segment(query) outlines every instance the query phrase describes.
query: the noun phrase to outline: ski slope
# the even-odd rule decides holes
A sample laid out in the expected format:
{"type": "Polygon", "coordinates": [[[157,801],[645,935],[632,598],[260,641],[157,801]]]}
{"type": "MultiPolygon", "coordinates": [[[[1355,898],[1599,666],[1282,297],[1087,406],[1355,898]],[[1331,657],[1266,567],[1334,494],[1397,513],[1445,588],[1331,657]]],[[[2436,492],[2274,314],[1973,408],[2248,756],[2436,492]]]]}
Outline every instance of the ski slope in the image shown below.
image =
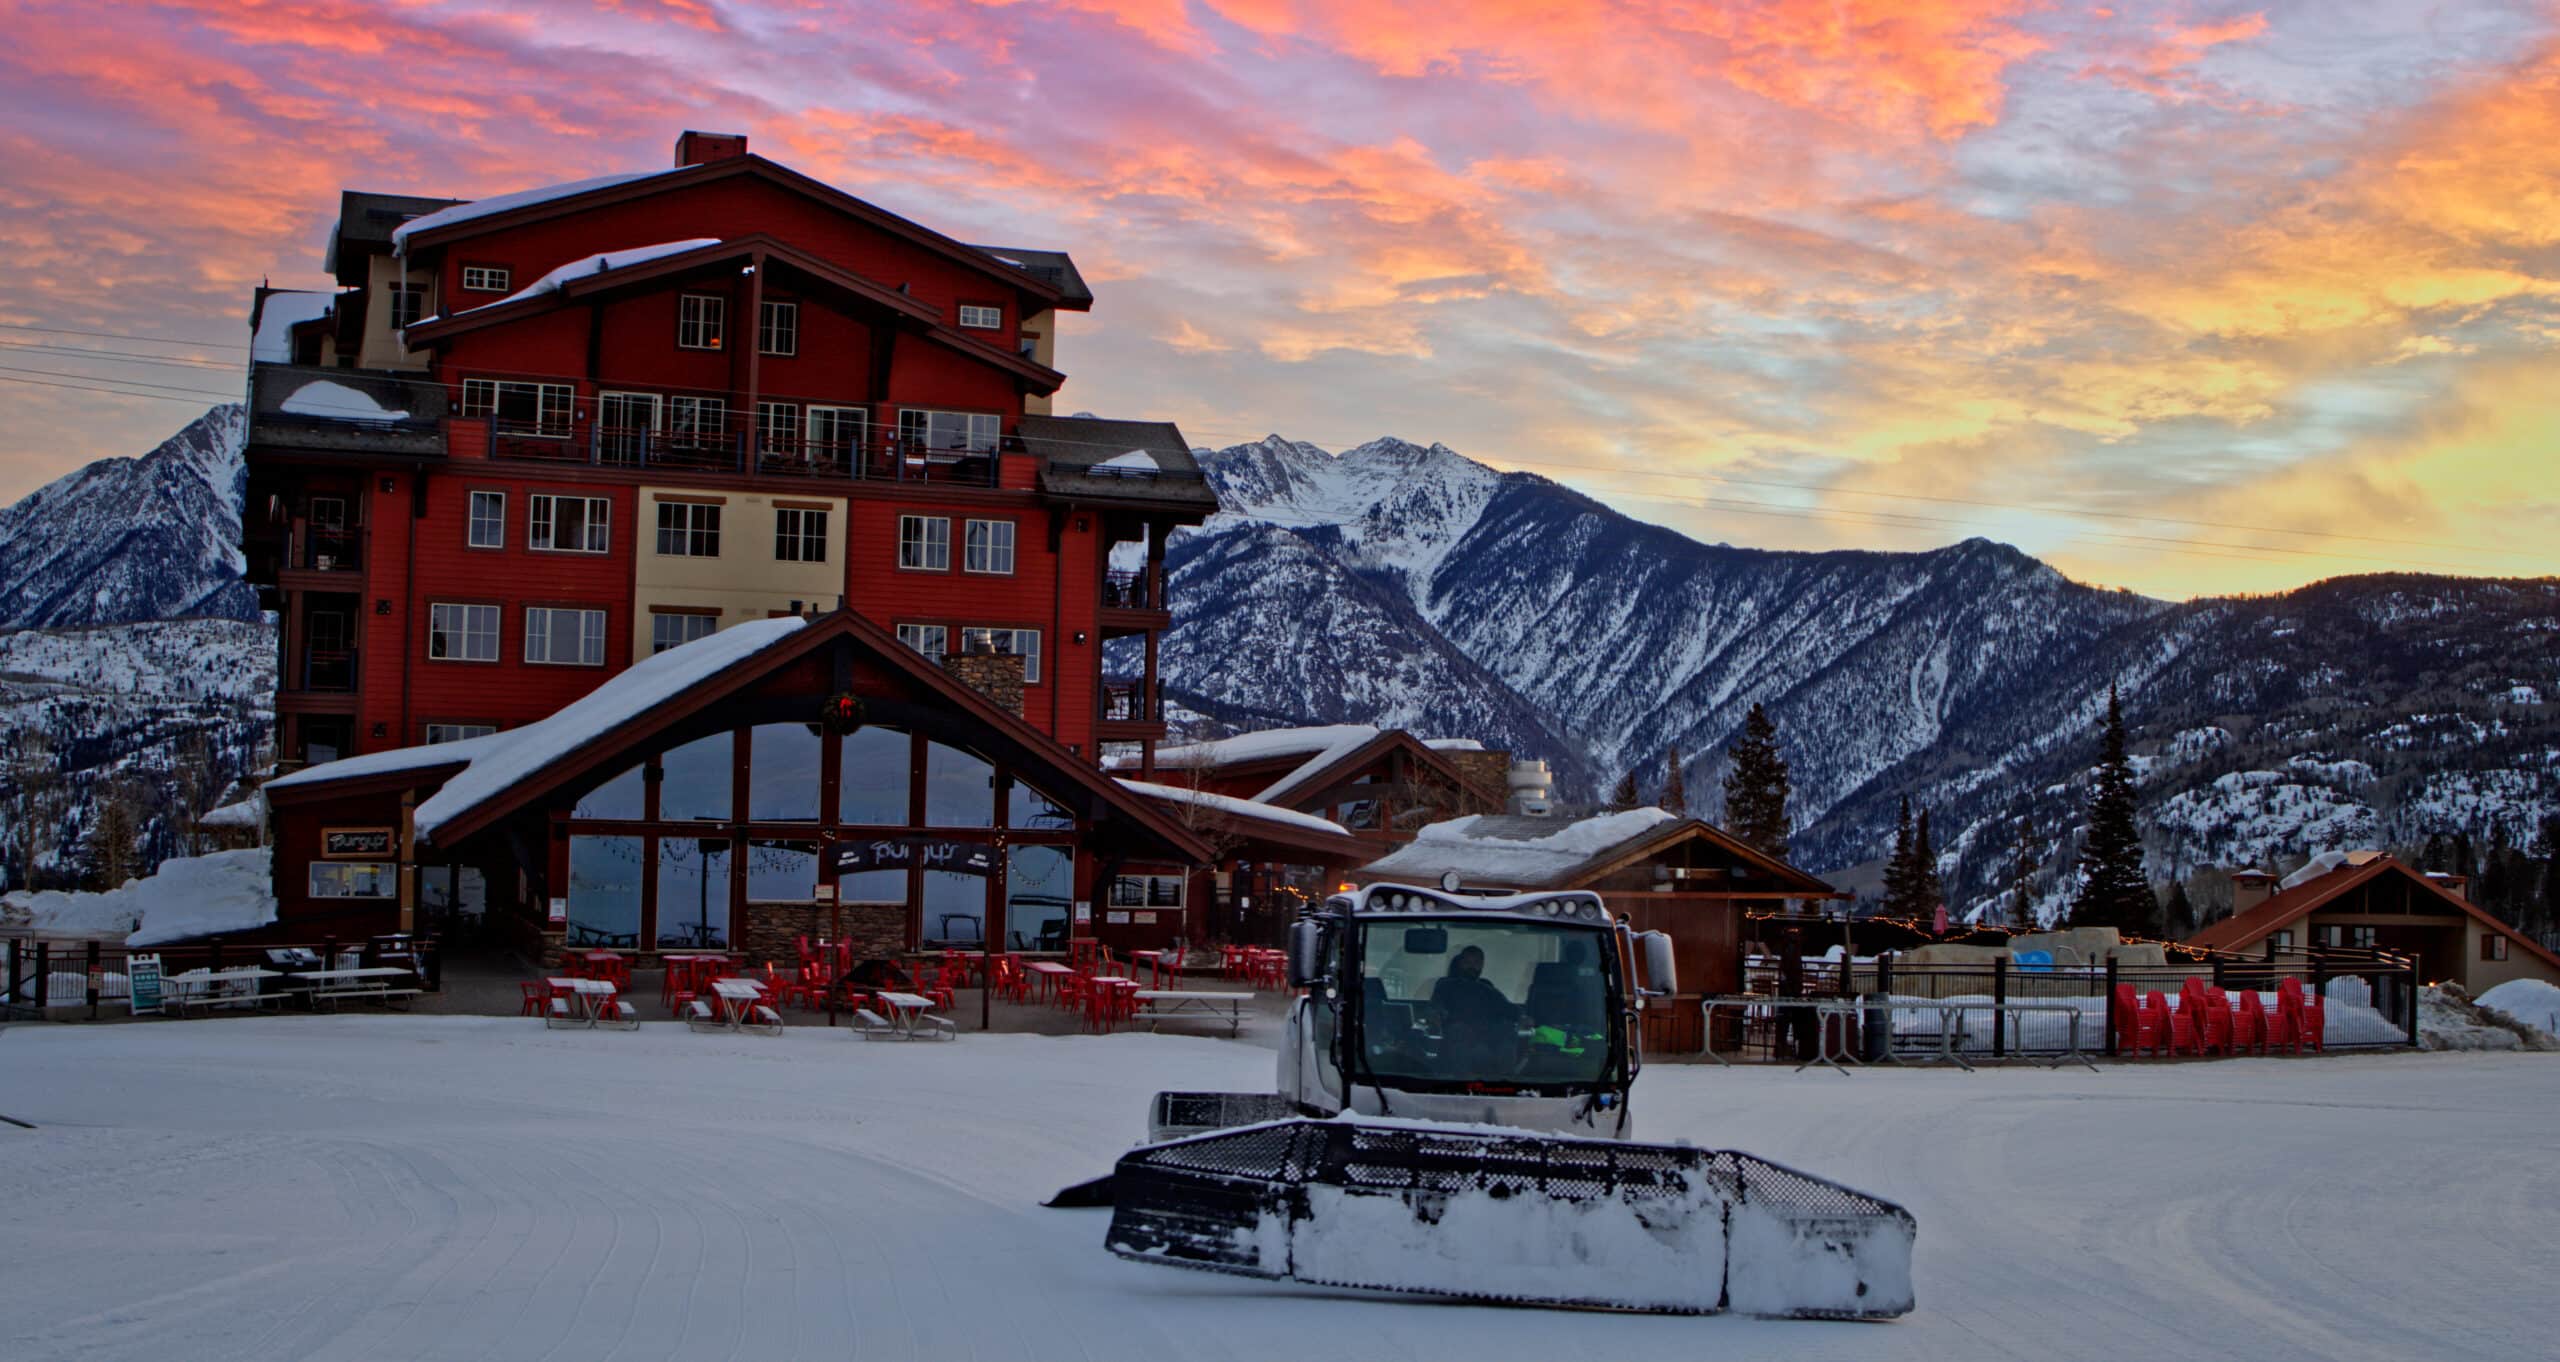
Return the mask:
{"type": "Polygon", "coordinates": [[[1555,1313],[1364,1297],[1123,1263],[1100,1250],[1104,1213],[1042,1211],[1038,1198],[1099,1170],[1140,1130],[1155,1088],[1267,1085],[1271,1052],[1222,1039],[976,1035],[942,1046],[867,1044],[820,1026],[778,1038],[698,1036],[655,1022],[636,1034],[547,1032],[528,1019],[346,1016],[0,1029],[0,1112],[39,1127],[0,1126],[0,1356],[19,1362],[191,1359],[1014,1359],[1493,1359],[2179,1357],[2382,1359],[2539,1357],[2560,1329],[2560,1164],[2549,1156],[2560,1100],[2560,1056],[2445,1055],[2242,1061],[2085,1071],[1793,1073],[1655,1065],[1640,1081],[1635,1110],[1648,1135],[1751,1150],[1902,1202],[1919,1217],[1918,1312],[1887,1325],[1555,1313]]]}

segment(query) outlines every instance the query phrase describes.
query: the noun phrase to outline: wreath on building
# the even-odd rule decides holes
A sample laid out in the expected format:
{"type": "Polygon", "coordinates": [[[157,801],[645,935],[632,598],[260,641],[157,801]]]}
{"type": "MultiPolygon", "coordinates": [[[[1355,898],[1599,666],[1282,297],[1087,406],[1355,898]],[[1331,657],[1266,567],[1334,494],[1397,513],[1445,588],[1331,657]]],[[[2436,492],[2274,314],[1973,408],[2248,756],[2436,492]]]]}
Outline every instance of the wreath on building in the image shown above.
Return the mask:
{"type": "Polygon", "coordinates": [[[823,703],[820,723],[830,732],[839,736],[848,735],[860,730],[866,722],[865,702],[858,696],[848,692],[833,695],[823,703]]]}

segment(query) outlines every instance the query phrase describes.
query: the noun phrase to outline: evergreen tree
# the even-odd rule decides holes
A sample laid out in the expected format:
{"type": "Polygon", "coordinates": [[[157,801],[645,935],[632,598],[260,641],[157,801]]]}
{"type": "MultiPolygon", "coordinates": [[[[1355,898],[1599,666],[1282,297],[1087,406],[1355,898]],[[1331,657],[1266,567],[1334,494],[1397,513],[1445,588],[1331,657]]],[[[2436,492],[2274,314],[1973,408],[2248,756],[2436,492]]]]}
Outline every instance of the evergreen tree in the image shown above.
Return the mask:
{"type": "Polygon", "coordinates": [[[2452,863],[2449,867],[2451,872],[2462,876],[2468,881],[2477,880],[2479,871],[2468,831],[2458,831],[2453,835],[2451,847],[2452,863]]]}
{"type": "Polygon", "coordinates": [[[1681,752],[1678,744],[1672,744],[1668,750],[1667,757],[1668,770],[1660,802],[1661,807],[1674,814],[1684,814],[1687,810],[1681,752]]]}
{"type": "Polygon", "coordinates": [[[2038,930],[2032,895],[2032,886],[2036,863],[2035,850],[2029,821],[2022,819],[2019,824],[2010,876],[2010,895],[2008,913],[2008,925],[2013,932],[2024,933],[2038,930]]]}
{"type": "Polygon", "coordinates": [[[2162,911],[2163,927],[2162,935],[2168,940],[2181,941],[2196,929],[2195,910],[2187,892],[2184,878],[2172,879],[2168,896],[2162,911]]]}
{"type": "Polygon", "coordinates": [[[2494,831],[2491,845],[2483,862],[2480,878],[2473,888],[2474,899],[2494,916],[2510,925],[2516,922],[2510,852],[2502,825],[2494,831]]]}
{"type": "Polygon", "coordinates": [[[2560,930],[2560,815],[2545,819],[2541,831],[2544,859],[2541,873],[2539,933],[2547,945],[2554,932],[2560,930]]]}
{"type": "Polygon", "coordinates": [[[1790,826],[1787,805],[1791,792],[1789,769],[1777,743],[1774,726],[1757,702],[1746,716],[1741,735],[1728,751],[1729,765],[1722,785],[1724,830],[1764,853],[1783,860],[1789,853],[1790,826]]]}
{"type": "Polygon", "coordinates": [[[2440,830],[2430,833],[2423,852],[2421,867],[2423,871],[2441,873],[2449,870],[2450,848],[2444,834],[2440,830]]]}
{"type": "Polygon", "coordinates": [[[2112,685],[2088,810],[2088,834],[2082,849],[2082,879],[2070,909],[2073,926],[2112,927],[2129,936],[2147,930],[2158,907],[2142,869],[2142,848],[2136,822],[2136,801],[2119,696],[2112,685]]]}
{"type": "Polygon", "coordinates": [[[1609,798],[1607,806],[1611,811],[1624,811],[1636,807],[1640,799],[1635,772],[1631,769],[1623,774],[1609,798]]]}
{"type": "Polygon", "coordinates": [[[1904,796],[1900,802],[1893,848],[1884,869],[1884,897],[1879,912],[1886,917],[1909,917],[1913,915],[1917,886],[1914,879],[1915,862],[1912,818],[1908,796],[1904,796]]]}
{"type": "Polygon", "coordinates": [[[1937,867],[1937,859],[1930,831],[1930,815],[1924,809],[1917,818],[1913,848],[1913,864],[1911,874],[1915,900],[1913,909],[1915,920],[1925,924],[1934,922],[1935,911],[1943,901],[1944,894],[1937,867]]]}

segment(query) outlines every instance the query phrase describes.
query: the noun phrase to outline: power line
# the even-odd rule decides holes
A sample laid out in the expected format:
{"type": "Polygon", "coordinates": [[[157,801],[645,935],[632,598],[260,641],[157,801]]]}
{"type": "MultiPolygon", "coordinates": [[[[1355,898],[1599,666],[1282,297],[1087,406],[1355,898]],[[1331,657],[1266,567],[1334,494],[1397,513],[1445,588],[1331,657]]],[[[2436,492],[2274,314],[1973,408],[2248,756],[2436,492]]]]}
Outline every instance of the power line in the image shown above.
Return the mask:
{"type": "Polygon", "coordinates": [[[199,406],[206,402],[219,402],[237,399],[209,395],[193,396],[133,391],[71,383],[55,382],[37,379],[0,376],[0,383],[6,383],[102,394],[111,396],[185,402],[199,406]]]}
{"type": "Polygon", "coordinates": [[[63,379],[116,384],[127,388],[142,389],[154,389],[193,396],[203,396],[216,401],[238,401],[238,393],[216,393],[135,379],[105,378],[89,375],[38,369],[26,369],[0,365],[0,374],[28,375],[51,379],[63,379]]]}

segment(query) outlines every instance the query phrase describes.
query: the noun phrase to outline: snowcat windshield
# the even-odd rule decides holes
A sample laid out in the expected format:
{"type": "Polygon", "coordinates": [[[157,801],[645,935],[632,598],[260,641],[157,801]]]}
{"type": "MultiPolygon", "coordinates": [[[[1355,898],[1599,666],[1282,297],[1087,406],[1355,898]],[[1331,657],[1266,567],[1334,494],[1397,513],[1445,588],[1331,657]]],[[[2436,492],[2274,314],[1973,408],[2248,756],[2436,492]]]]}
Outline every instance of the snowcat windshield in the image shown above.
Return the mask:
{"type": "Polygon", "coordinates": [[[1365,1067],[1374,1077],[1439,1083],[1586,1084],[1600,1082],[1609,1066],[1610,991],[1601,960],[1607,940],[1600,932],[1535,921],[1408,919],[1366,922],[1361,928],[1361,1001],[1365,1067]]]}

